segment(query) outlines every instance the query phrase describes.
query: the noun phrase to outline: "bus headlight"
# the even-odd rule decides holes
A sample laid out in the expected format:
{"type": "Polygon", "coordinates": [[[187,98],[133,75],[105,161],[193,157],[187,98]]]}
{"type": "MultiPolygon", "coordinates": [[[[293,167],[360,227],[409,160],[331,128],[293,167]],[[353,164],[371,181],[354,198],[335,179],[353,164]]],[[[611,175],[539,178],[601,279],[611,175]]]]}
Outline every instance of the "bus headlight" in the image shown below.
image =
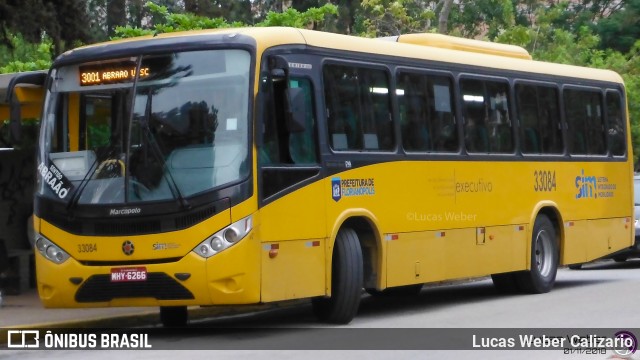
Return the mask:
{"type": "Polygon", "coordinates": [[[35,246],[36,250],[42,255],[49,260],[55,263],[60,264],[66,261],[70,257],[67,253],[55,244],[41,235],[36,236],[35,246]]]}
{"type": "Polygon", "coordinates": [[[195,247],[192,251],[204,258],[208,258],[216,254],[237,243],[245,237],[252,230],[252,216],[248,216],[222,229],[206,239],[195,247]]]}

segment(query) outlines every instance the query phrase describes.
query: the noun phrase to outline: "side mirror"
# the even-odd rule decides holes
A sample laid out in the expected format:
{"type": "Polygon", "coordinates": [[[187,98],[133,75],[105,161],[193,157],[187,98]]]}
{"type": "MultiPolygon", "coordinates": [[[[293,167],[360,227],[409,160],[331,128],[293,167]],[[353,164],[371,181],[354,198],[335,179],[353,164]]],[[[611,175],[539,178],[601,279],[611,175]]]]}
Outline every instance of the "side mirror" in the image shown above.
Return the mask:
{"type": "Polygon", "coordinates": [[[305,131],[306,114],[307,114],[306,104],[304,94],[304,90],[301,88],[287,88],[285,91],[287,107],[286,112],[287,117],[286,122],[288,133],[299,133],[305,131]]]}
{"type": "Polygon", "coordinates": [[[28,72],[20,73],[11,79],[7,88],[7,102],[10,107],[10,114],[9,137],[13,146],[17,146],[21,144],[22,136],[22,129],[21,106],[20,101],[16,93],[16,89],[19,84],[28,84],[43,87],[48,73],[44,71],[34,71],[32,72],[28,72]]]}

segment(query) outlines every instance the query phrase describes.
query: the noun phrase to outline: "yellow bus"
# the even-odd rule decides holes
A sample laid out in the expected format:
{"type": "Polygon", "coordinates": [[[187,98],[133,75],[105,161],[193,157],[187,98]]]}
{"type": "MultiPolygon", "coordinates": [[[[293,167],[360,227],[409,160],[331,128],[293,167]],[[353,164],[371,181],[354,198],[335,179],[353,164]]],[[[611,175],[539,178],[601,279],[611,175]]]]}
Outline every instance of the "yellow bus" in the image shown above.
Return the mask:
{"type": "Polygon", "coordinates": [[[346,324],[356,315],[363,289],[376,296],[387,292],[416,293],[424,283],[490,275],[499,289],[544,294],[552,289],[559,266],[593,260],[633,244],[632,157],[625,89],[621,77],[613,72],[533,61],[526,51],[517,47],[420,34],[383,39],[368,39],[291,28],[249,28],[176,33],[97,44],[69,51],[55,60],[47,84],[37,163],[38,183],[35,200],[36,256],[38,290],[45,307],[159,306],[163,325],[182,325],[188,321],[187,306],[254,304],[308,298],[320,320],[346,324]]]}
{"type": "Polygon", "coordinates": [[[33,210],[35,146],[37,141],[40,115],[44,94],[42,85],[46,75],[44,71],[0,74],[0,289],[10,293],[18,292],[23,287],[20,283],[28,285],[29,279],[24,277],[18,278],[20,268],[28,269],[28,264],[17,264],[19,255],[28,255],[33,244],[33,222],[30,218],[33,210]]]}

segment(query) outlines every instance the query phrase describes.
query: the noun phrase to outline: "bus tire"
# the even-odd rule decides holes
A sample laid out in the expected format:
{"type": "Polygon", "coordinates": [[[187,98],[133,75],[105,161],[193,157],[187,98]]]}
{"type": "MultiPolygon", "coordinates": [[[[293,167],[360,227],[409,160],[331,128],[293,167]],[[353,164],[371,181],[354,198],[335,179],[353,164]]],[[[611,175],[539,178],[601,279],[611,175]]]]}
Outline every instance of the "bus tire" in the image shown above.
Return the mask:
{"type": "Polygon", "coordinates": [[[333,252],[332,271],[332,277],[331,281],[332,289],[330,298],[315,298],[312,302],[313,310],[318,319],[324,322],[336,324],[347,324],[354,318],[357,313],[359,307],[362,289],[363,279],[363,260],[362,251],[357,234],[353,229],[347,228],[339,229],[336,239],[333,252]]]}
{"type": "Polygon", "coordinates": [[[161,306],[160,309],[160,321],[164,327],[183,327],[187,325],[188,319],[188,312],[186,306],[161,306]]]}
{"type": "Polygon", "coordinates": [[[501,293],[514,293],[518,291],[518,287],[516,279],[516,274],[512,272],[507,273],[493,274],[492,273],[491,278],[494,286],[497,291],[501,293]]]}
{"type": "Polygon", "coordinates": [[[533,229],[531,245],[531,266],[530,270],[520,272],[516,273],[516,280],[518,287],[522,292],[534,294],[547,293],[553,288],[556,277],[559,259],[559,252],[555,229],[552,223],[546,215],[541,214],[536,217],[533,229]]]}

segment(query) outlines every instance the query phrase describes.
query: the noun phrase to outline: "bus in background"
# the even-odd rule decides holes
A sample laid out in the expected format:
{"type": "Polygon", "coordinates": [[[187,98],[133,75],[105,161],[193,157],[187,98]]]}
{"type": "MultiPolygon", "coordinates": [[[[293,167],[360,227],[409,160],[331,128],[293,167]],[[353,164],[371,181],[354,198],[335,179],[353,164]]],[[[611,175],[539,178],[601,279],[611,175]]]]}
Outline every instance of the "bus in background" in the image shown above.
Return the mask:
{"type": "Polygon", "coordinates": [[[498,289],[544,294],[553,288],[558,266],[586,262],[633,244],[632,157],[625,89],[621,77],[613,72],[533,61],[524,48],[420,34],[378,40],[288,28],[248,28],[164,34],[79,48],[59,56],[50,69],[38,150],[35,208],[37,282],[40,298],[46,307],[159,306],[163,325],[184,325],[188,319],[187,306],[248,304],[310,298],[319,320],[346,324],[356,315],[363,288],[373,295],[389,292],[418,293],[423,283],[490,275],[498,289]]]}
{"type": "Polygon", "coordinates": [[[43,97],[43,82],[46,76],[44,70],[18,73],[0,74],[0,279],[0,289],[5,287],[8,293],[20,290],[12,288],[18,284],[17,274],[5,274],[10,267],[9,256],[22,251],[28,251],[32,248],[33,224],[32,218],[35,171],[35,147],[37,140],[43,97]],[[2,284],[7,282],[12,284],[2,284]]]}

